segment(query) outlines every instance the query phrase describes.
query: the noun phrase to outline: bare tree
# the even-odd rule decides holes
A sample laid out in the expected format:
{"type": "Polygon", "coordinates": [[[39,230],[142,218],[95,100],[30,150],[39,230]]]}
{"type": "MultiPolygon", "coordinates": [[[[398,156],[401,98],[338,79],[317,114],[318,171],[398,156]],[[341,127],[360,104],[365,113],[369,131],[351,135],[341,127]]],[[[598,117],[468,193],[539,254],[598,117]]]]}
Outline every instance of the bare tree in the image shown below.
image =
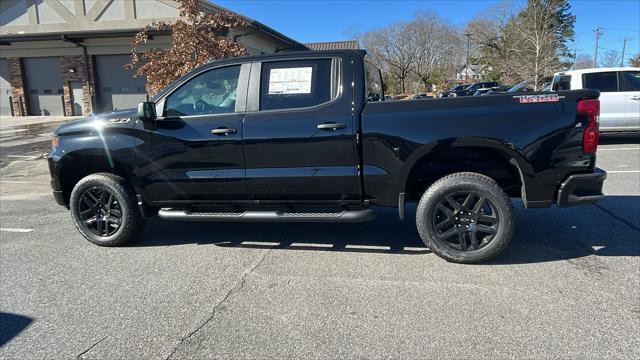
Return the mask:
{"type": "Polygon", "coordinates": [[[634,57],[629,60],[629,65],[633,67],[640,67],[640,53],[639,53],[634,56],[634,57]]]}
{"type": "Polygon", "coordinates": [[[512,23],[513,26],[522,39],[522,43],[518,50],[519,64],[520,72],[527,78],[531,79],[535,91],[542,85],[544,76],[548,76],[561,67],[557,52],[559,45],[556,35],[558,28],[553,1],[535,0],[530,0],[527,6],[512,23]]]}
{"type": "Polygon", "coordinates": [[[411,45],[415,50],[415,64],[412,73],[421,84],[426,92],[429,84],[440,83],[450,70],[454,69],[459,61],[462,51],[462,46],[460,36],[455,28],[442,19],[436,14],[432,12],[421,12],[416,15],[415,19],[407,25],[406,30],[411,40],[411,45]]]}
{"type": "Polygon", "coordinates": [[[407,80],[412,70],[414,69],[416,60],[416,50],[412,45],[412,40],[407,31],[407,23],[396,23],[386,27],[365,33],[362,37],[362,42],[369,55],[373,61],[391,74],[399,81],[401,92],[405,93],[407,80]]]}
{"type": "Polygon", "coordinates": [[[471,34],[471,43],[470,56],[476,64],[486,64],[491,65],[494,75],[504,82],[515,83],[522,80],[518,67],[518,50],[522,40],[518,35],[512,23],[518,11],[514,2],[504,1],[493,6],[470,21],[463,32],[471,34]]]}
{"type": "Polygon", "coordinates": [[[619,66],[621,58],[621,54],[618,51],[614,50],[608,50],[604,52],[600,58],[599,62],[599,66],[602,67],[615,67],[619,66]]]}
{"type": "Polygon", "coordinates": [[[494,77],[498,77],[505,82],[515,82],[526,79],[531,79],[535,89],[539,88],[546,77],[571,64],[573,55],[568,46],[574,35],[573,29],[575,17],[570,11],[570,6],[567,0],[528,0],[524,8],[517,10],[515,2],[503,2],[496,5],[470,22],[464,31],[472,34],[476,52],[480,55],[480,62],[492,65],[494,77]]]}
{"type": "Polygon", "coordinates": [[[589,55],[585,54],[578,54],[576,57],[575,62],[573,68],[577,70],[579,69],[583,69],[592,68],[594,62],[593,58],[589,55]]]}

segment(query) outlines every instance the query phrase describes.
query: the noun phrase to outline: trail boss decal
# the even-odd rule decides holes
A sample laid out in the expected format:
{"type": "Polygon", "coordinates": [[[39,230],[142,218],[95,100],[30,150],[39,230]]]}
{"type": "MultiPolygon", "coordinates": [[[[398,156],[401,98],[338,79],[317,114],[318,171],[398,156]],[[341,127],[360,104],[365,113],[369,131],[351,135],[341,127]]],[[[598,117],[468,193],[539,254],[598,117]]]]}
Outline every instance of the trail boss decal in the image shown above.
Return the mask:
{"type": "Polygon", "coordinates": [[[513,96],[513,98],[518,98],[520,103],[531,103],[552,102],[557,102],[565,96],[560,96],[557,94],[540,94],[538,95],[523,95],[513,96]]]}

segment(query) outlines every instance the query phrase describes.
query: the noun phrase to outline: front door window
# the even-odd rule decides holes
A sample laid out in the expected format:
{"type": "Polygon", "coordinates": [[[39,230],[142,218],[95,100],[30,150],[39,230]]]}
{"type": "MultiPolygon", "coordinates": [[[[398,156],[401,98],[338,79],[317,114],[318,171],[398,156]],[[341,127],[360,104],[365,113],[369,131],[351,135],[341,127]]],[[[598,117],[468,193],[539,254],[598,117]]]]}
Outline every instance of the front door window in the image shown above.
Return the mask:
{"type": "Polygon", "coordinates": [[[237,93],[238,81],[241,67],[239,65],[211,70],[198,75],[182,86],[167,98],[166,112],[166,116],[170,117],[175,116],[185,116],[234,113],[237,93]]]}

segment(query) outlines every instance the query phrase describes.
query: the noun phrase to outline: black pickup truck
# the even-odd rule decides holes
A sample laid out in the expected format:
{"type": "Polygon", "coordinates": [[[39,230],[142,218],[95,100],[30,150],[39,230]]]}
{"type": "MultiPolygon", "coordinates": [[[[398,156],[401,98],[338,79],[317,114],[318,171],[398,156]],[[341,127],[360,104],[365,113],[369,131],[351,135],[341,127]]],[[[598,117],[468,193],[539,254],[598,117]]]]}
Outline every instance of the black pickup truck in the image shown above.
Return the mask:
{"type": "Polygon", "coordinates": [[[419,202],[416,215],[417,231],[428,248],[450,262],[477,263],[494,257],[504,249],[514,234],[514,214],[510,198],[521,198],[527,208],[589,204],[601,199],[605,173],[595,167],[599,110],[598,91],[586,90],[385,102],[381,72],[366,60],[364,51],[297,52],[213,61],[190,72],[136,109],[114,112],[64,124],[55,130],[52,150],[48,158],[54,196],[58,203],[69,208],[76,227],[87,240],[102,246],[117,246],[133,238],[143,229],[146,217],[157,216],[163,219],[209,221],[362,222],[375,219],[371,206],[395,207],[403,220],[406,202],[419,202]]]}

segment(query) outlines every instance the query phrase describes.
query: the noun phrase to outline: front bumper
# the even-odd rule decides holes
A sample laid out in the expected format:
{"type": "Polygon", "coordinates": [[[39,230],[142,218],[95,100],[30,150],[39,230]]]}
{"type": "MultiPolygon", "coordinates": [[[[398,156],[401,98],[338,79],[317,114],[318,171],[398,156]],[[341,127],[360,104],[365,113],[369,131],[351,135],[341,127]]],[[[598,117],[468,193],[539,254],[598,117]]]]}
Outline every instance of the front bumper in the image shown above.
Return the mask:
{"type": "Polygon", "coordinates": [[[560,186],[557,193],[557,206],[562,207],[591,204],[603,199],[606,196],[602,193],[603,181],[607,178],[607,174],[603,169],[596,168],[593,172],[589,173],[570,175],[560,186]]]}
{"type": "Polygon", "coordinates": [[[64,199],[64,196],[62,191],[60,190],[53,190],[53,196],[56,202],[60,205],[67,207],[67,205],[64,199]]]}
{"type": "Polygon", "coordinates": [[[68,208],[68,205],[65,200],[63,191],[62,190],[60,178],[58,170],[57,163],[58,158],[55,155],[54,157],[55,147],[49,155],[48,159],[48,164],[51,177],[50,183],[52,188],[53,196],[56,202],[60,205],[64,206],[68,208]]]}

